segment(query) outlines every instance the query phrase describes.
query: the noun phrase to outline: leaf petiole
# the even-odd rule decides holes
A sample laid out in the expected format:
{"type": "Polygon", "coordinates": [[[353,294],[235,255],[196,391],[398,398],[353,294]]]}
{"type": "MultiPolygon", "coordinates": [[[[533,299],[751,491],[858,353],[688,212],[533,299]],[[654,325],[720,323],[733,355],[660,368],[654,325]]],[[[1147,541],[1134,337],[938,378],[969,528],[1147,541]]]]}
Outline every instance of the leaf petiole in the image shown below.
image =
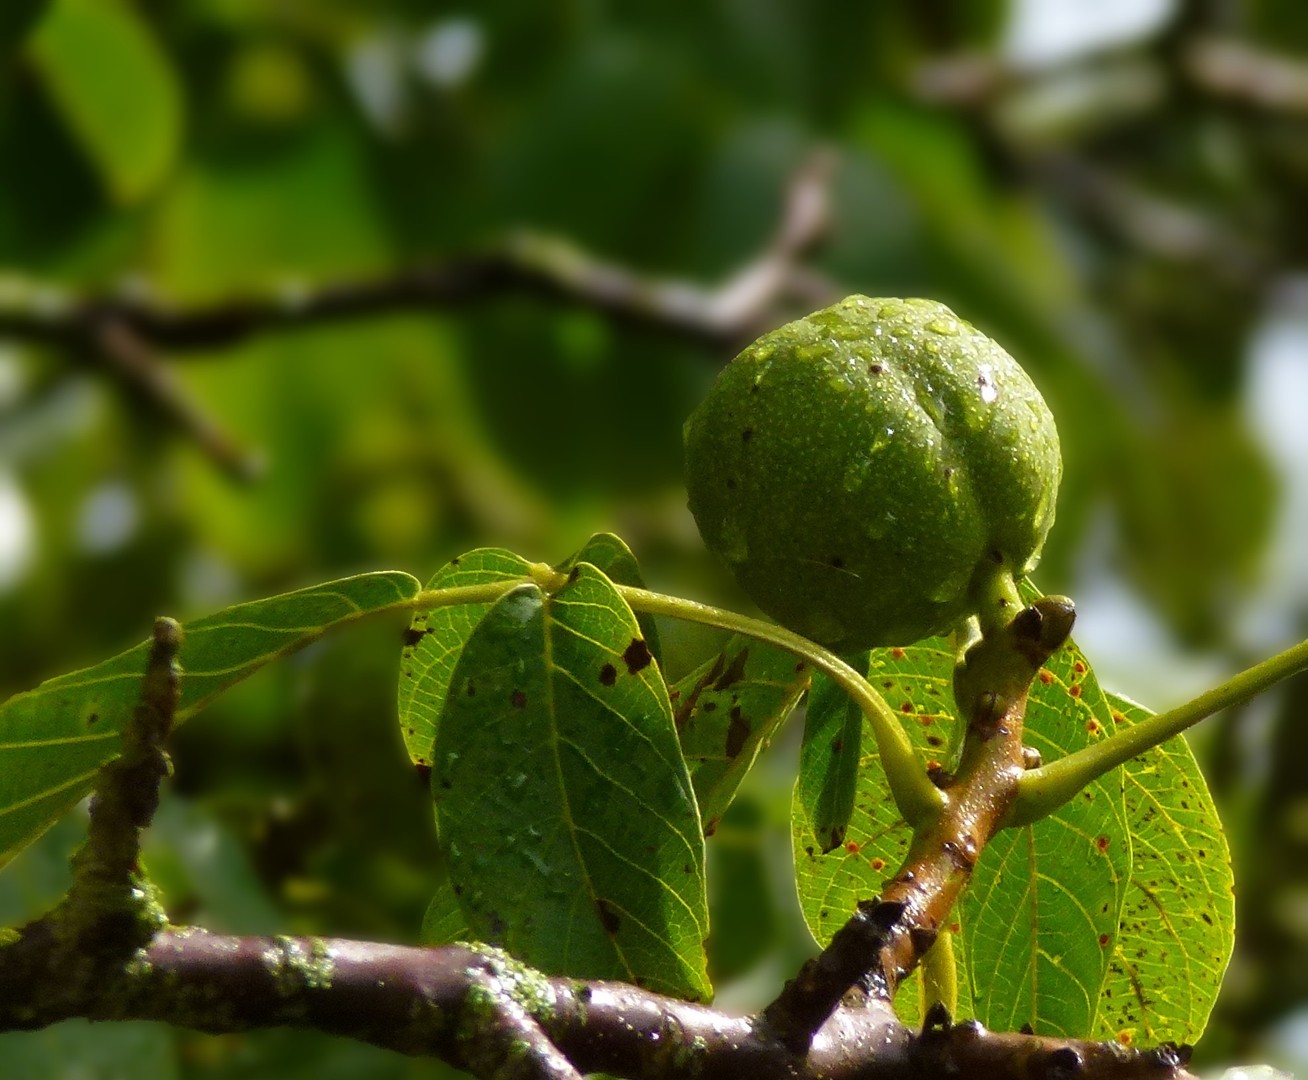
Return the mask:
{"type": "Polygon", "coordinates": [[[1003,826],[1012,827],[1030,824],[1055,812],[1096,779],[1134,757],[1180,734],[1191,726],[1221,710],[1248,701],[1280,681],[1308,668],[1308,639],[1232,677],[1224,683],[1175,708],[1143,719],[1131,726],[1118,729],[1110,738],[1023,774],[1018,783],[1018,795],[1003,826]]]}

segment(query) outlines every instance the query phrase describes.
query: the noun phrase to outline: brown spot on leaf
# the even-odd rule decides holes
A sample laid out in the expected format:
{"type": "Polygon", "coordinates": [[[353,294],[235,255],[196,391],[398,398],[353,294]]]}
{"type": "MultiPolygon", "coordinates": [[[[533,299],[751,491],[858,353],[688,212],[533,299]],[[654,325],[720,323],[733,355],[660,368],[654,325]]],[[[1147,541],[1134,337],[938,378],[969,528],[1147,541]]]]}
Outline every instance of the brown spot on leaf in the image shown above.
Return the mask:
{"type": "Polygon", "coordinates": [[[613,664],[606,664],[600,669],[599,680],[602,685],[610,687],[616,683],[617,671],[613,664]]]}
{"type": "Polygon", "coordinates": [[[712,685],[713,691],[722,691],[744,679],[749,650],[744,648],[734,656],[725,669],[712,685]]]}
{"type": "Polygon", "coordinates": [[[1054,676],[1052,672],[1043,668],[1039,672],[1039,677],[1042,684],[1047,685],[1053,684],[1054,676]]]}
{"type": "Polygon", "coordinates": [[[1111,940],[1110,934],[1105,933],[1100,934],[1098,939],[1100,947],[1107,947],[1111,940]]]}
{"type": "Polygon", "coordinates": [[[1086,664],[1080,660],[1076,660],[1073,665],[1073,671],[1077,674],[1084,674],[1087,670],[1086,664]]]}
{"type": "Polygon", "coordinates": [[[421,784],[426,787],[429,783],[432,770],[430,765],[423,761],[419,761],[415,763],[415,771],[421,784]]]}
{"type": "Polygon", "coordinates": [[[520,689],[516,689],[511,696],[511,704],[516,709],[522,709],[526,707],[527,703],[527,695],[520,689]]]}
{"type": "Polygon", "coordinates": [[[725,752],[728,758],[733,760],[741,752],[751,732],[750,723],[745,719],[739,706],[734,706],[730,712],[730,723],[726,737],[725,752]]]}
{"type": "Polygon", "coordinates": [[[892,648],[892,658],[896,660],[901,660],[905,658],[906,654],[905,649],[898,647],[892,648]]]}
{"type": "Polygon", "coordinates": [[[1110,840],[1107,836],[1101,835],[1096,838],[1095,843],[1098,850],[1102,852],[1106,852],[1110,845],[1110,840]]]}
{"type": "Polygon", "coordinates": [[[1068,688],[1068,694],[1075,699],[1079,699],[1082,695],[1082,689],[1080,685],[1073,685],[1068,688]]]}
{"type": "Polygon", "coordinates": [[[860,844],[856,841],[846,841],[845,850],[851,854],[858,854],[860,850],[860,844]]]}
{"type": "Polygon", "coordinates": [[[752,438],[754,433],[753,429],[747,428],[742,431],[741,436],[742,442],[749,442],[752,438]]]}
{"type": "Polygon", "coordinates": [[[627,667],[628,673],[633,675],[649,666],[653,659],[652,654],[646,642],[640,638],[633,638],[623,654],[623,659],[627,667]]]}
{"type": "Polygon", "coordinates": [[[901,711],[906,714],[910,714],[914,711],[914,707],[911,701],[906,701],[901,704],[901,711]]]}
{"type": "Polygon", "coordinates": [[[430,629],[420,629],[411,626],[403,631],[403,643],[405,647],[413,647],[419,644],[426,635],[432,632],[430,629]]]}
{"type": "Polygon", "coordinates": [[[93,726],[100,718],[98,713],[93,711],[88,715],[86,723],[88,727],[93,726]]]}
{"type": "Polygon", "coordinates": [[[596,899],[597,912],[601,923],[605,931],[611,935],[616,935],[621,925],[620,917],[610,904],[605,899],[596,899]]]}
{"type": "Polygon", "coordinates": [[[869,860],[869,866],[875,871],[882,871],[886,865],[884,860],[878,857],[869,860]]]}

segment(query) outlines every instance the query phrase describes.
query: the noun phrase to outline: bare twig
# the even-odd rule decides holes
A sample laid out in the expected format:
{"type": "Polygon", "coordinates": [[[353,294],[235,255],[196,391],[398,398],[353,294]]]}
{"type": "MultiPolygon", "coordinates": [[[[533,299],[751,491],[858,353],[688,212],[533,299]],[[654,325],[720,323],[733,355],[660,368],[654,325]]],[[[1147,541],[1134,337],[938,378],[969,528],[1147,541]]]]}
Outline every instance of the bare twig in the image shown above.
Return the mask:
{"type": "MultiPolygon", "coordinates": [[[[227,347],[264,332],[404,311],[446,309],[491,296],[520,291],[590,307],[616,319],[716,345],[733,344],[775,319],[774,309],[789,296],[796,265],[823,237],[827,219],[827,189],[836,158],[830,150],[819,150],[804,163],[791,181],[779,227],[762,251],[718,288],[652,279],[587,254],[566,241],[525,230],[483,249],[377,278],[320,285],[288,285],[275,295],[250,296],[202,307],[174,308],[142,292],[82,299],[11,277],[0,285],[0,335],[103,355],[105,326],[118,335],[129,333],[152,349],[174,353],[227,347]]],[[[813,290],[812,278],[804,278],[796,287],[807,296],[813,290]]]]}
{"type": "Polygon", "coordinates": [[[150,405],[196,445],[212,462],[233,479],[244,482],[254,479],[261,468],[257,458],[241,448],[187,395],[172,372],[163,364],[150,346],[128,322],[115,316],[104,315],[96,325],[95,334],[103,361],[130,389],[139,393],[150,405]]]}

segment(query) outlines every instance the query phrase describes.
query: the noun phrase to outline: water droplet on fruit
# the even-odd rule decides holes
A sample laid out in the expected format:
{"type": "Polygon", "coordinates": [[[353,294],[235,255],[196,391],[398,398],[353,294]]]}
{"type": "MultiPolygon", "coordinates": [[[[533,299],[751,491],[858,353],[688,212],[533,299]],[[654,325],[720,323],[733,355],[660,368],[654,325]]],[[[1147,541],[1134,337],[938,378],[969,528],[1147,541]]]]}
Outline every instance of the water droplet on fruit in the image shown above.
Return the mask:
{"type": "Polygon", "coordinates": [[[979,368],[977,381],[982,401],[988,404],[994,403],[998,396],[998,389],[995,383],[992,369],[990,365],[982,364],[979,368]]]}
{"type": "Polygon", "coordinates": [[[938,334],[949,336],[956,336],[958,333],[958,325],[956,322],[942,318],[937,318],[930,321],[926,324],[927,329],[931,330],[938,334]]]}

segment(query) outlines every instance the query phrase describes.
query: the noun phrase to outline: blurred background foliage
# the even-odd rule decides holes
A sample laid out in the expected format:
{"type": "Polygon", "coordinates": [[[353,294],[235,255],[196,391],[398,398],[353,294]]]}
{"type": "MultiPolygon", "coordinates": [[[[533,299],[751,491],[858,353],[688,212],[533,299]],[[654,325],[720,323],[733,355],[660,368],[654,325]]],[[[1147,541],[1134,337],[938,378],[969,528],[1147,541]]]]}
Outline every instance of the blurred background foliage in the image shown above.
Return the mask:
{"type": "MultiPolygon", "coordinates": [[[[741,605],[700,546],[680,491],[680,424],[736,344],[804,309],[804,298],[856,292],[937,297],[1004,344],[1031,372],[1059,419],[1067,472],[1040,583],[1078,598],[1081,641],[1107,685],[1162,707],[1308,631],[1308,212],[1308,20],[1292,0],[1010,0],[803,4],[789,0],[709,0],[696,4],[504,0],[462,5],[403,0],[5,0],[0,18],[0,696],[138,641],[156,613],[191,614],[357,570],[396,567],[426,576],[459,551],[484,543],[558,560],[600,528],[629,540],[654,588],[741,605]],[[782,221],[791,180],[818,148],[832,154],[826,241],[787,271],[789,285],[725,330],[613,317],[603,300],[491,285],[464,299],[170,345],[85,316],[100,302],[183,312],[252,299],[292,313],[326,287],[369,281],[500,245],[518,227],[563,239],[552,274],[580,254],[707,295],[758,260],[782,221]]],[[[398,625],[328,641],[244,685],[176,736],[176,781],[148,843],[173,916],[230,931],[296,930],[411,942],[440,873],[426,794],[407,764],[393,720],[398,625]]],[[[1209,724],[1195,737],[1231,831],[1240,890],[1240,946],[1202,1060],[1262,1059],[1308,1068],[1308,683],[1209,724]]],[[[438,1068],[332,1040],[281,1032],[213,1039],[149,1026],[69,1026],[0,1040],[9,1076],[437,1076],[438,1068]]],[[[810,947],[794,913],[785,824],[792,738],[783,740],[713,841],[713,967],[728,1004],[762,1001],[810,947]]],[[[0,875],[0,912],[13,924],[57,897],[81,822],[69,820],[0,875]]],[[[670,674],[682,674],[712,642],[696,631],[667,628],[670,674]]]]}

